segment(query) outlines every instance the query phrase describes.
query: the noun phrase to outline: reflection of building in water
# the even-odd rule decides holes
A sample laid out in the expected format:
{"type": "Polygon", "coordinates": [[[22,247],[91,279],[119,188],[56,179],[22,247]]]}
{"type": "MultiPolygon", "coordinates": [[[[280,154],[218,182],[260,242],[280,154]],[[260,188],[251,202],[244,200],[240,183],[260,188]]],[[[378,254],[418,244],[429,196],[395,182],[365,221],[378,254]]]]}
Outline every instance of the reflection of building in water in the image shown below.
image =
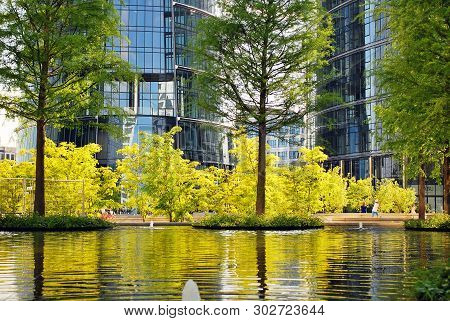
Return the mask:
{"type": "MultiPolygon", "coordinates": [[[[186,158],[197,161],[205,165],[225,166],[231,164],[228,155],[229,141],[226,127],[220,118],[199,108],[195,103],[195,93],[192,89],[192,55],[187,45],[194,35],[196,25],[200,19],[215,13],[215,0],[181,0],[137,1],[114,1],[122,22],[120,32],[124,39],[111,42],[106,48],[115,52],[132,65],[140,77],[133,82],[117,82],[111,86],[105,84],[102,88],[106,104],[122,108],[130,115],[124,123],[119,123],[116,119],[109,117],[102,117],[98,119],[86,118],[101,123],[115,123],[124,129],[125,141],[116,139],[105,131],[94,126],[86,125],[77,130],[66,129],[58,130],[49,129],[48,136],[57,141],[71,141],[79,145],[95,142],[102,146],[102,150],[97,156],[100,164],[114,166],[118,158],[117,151],[125,145],[139,142],[138,132],[156,133],[160,134],[177,125],[184,129],[176,138],[177,147],[183,150],[186,158]]],[[[33,146],[28,139],[23,145],[28,148],[33,146]]],[[[31,139],[36,135],[31,133],[31,139]]]]}

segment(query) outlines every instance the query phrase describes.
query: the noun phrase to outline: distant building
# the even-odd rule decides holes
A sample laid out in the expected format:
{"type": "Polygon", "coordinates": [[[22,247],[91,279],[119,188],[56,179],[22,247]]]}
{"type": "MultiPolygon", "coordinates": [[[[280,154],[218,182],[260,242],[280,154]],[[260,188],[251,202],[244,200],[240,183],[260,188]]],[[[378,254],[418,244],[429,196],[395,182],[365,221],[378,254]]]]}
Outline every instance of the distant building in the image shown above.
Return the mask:
{"type": "Polygon", "coordinates": [[[270,147],[268,152],[278,157],[277,165],[280,166],[289,165],[297,162],[299,158],[299,150],[301,147],[305,147],[306,139],[306,135],[305,128],[298,126],[284,126],[279,132],[271,134],[267,136],[267,143],[270,147]]]}
{"type": "Polygon", "coordinates": [[[0,147],[0,160],[16,160],[16,148],[14,147],[0,147]]]}
{"type": "MultiPolygon", "coordinates": [[[[373,11],[378,1],[352,0],[324,0],[323,5],[333,17],[335,51],[329,59],[329,71],[333,70],[337,75],[324,86],[325,91],[336,93],[341,99],[337,100],[308,120],[313,125],[314,131],[308,134],[308,140],[309,146],[323,146],[329,158],[323,165],[328,168],[339,166],[342,170],[344,176],[350,176],[360,179],[371,178],[375,181],[385,178],[393,178],[406,186],[407,182],[403,182],[401,165],[393,159],[392,155],[382,150],[376,139],[376,134],[383,130],[375,112],[375,107],[379,102],[377,98],[378,90],[374,72],[378,61],[383,58],[384,53],[390,42],[389,32],[385,26],[388,20],[385,15],[374,15],[373,11]]],[[[428,180],[426,192],[427,201],[431,210],[442,211],[443,197],[442,185],[437,185],[433,180],[428,180]]],[[[408,182],[417,191],[417,181],[412,180],[408,182]]],[[[387,0],[378,0],[379,3],[387,0]]]]}
{"type": "MultiPolygon", "coordinates": [[[[192,62],[192,54],[188,48],[188,43],[195,34],[195,27],[199,20],[215,14],[215,0],[161,0],[155,1],[113,0],[122,22],[120,33],[130,41],[117,41],[106,45],[107,49],[116,53],[131,64],[141,77],[133,82],[117,82],[114,86],[106,85],[102,86],[105,101],[128,111],[130,115],[123,124],[116,124],[122,127],[125,139],[119,140],[97,126],[88,126],[75,130],[66,128],[59,130],[48,128],[47,136],[57,142],[71,141],[80,146],[90,143],[98,143],[103,149],[96,157],[101,165],[114,166],[120,157],[117,151],[127,145],[139,142],[139,132],[162,134],[175,126],[179,126],[184,130],[176,136],[176,146],[184,152],[184,156],[188,159],[200,162],[204,166],[226,167],[230,165],[229,150],[231,144],[228,134],[228,127],[219,117],[200,108],[194,103],[191,80],[193,75],[192,62]]],[[[20,142],[24,148],[34,148],[35,132],[32,128],[27,133],[29,138],[20,142]]],[[[114,123],[114,119],[91,119],[93,121],[114,123]]]]}

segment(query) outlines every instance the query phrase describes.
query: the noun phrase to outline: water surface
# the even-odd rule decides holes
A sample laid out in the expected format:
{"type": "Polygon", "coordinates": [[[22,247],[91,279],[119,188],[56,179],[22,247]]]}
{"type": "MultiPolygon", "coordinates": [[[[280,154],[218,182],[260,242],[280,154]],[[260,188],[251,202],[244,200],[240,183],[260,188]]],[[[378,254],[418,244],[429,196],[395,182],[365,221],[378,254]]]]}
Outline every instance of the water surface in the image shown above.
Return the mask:
{"type": "Polygon", "coordinates": [[[411,300],[410,289],[415,279],[411,271],[421,267],[448,262],[450,246],[450,233],[404,231],[400,229],[369,228],[361,231],[351,228],[327,228],[320,230],[285,232],[261,232],[196,230],[189,227],[162,227],[154,229],[144,228],[118,228],[113,230],[96,232],[48,233],[0,233],[0,300],[179,300],[184,282],[189,279],[197,281],[203,299],[210,300],[353,300],[411,300]]]}

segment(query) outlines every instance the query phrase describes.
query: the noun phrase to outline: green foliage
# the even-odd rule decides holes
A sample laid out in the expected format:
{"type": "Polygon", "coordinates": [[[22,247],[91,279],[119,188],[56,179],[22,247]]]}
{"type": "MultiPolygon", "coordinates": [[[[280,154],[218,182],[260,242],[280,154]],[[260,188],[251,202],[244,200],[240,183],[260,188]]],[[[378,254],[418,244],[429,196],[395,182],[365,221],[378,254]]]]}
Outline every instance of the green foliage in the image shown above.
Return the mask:
{"type": "MultiPolygon", "coordinates": [[[[118,175],[109,168],[98,167],[98,162],[94,155],[100,151],[100,146],[95,144],[89,144],[82,147],[77,147],[71,143],[62,143],[58,146],[51,140],[47,138],[45,152],[46,194],[47,204],[47,214],[54,215],[80,214],[83,210],[83,198],[85,213],[96,213],[103,207],[114,208],[119,206],[118,199],[118,189],[117,185],[118,175]]],[[[0,206],[0,213],[27,213],[31,212],[32,196],[26,188],[34,189],[34,175],[35,151],[31,161],[19,163],[5,160],[0,161],[0,193],[3,197],[0,206]],[[29,180],[24,181],[16,178],[24,178],[29,180]]]]}
{"type": "Polygon", "coordinates": [[[346,193],[346,181],[340,176],[340,167],[336,167],[332,169],[324,172],[323,171],[323,175],[320,187],[321,195],[322,209],[321,211],[328,213],[341,213],[346,205],[348,201],[346,193]]]}
{"type": "Polygon", "coordinates": [[[265,123],[267,132],[279,129],[283,124],[302,120],[303,112],[294,112],[294,106],[305,105],[312,106],[311,95],[316,87],[315,75],[327,62],[326,58],[331,50],[331,37],[332,33],[331,18],[318,0],[295,0],[291,1],[275,0],[271,1],[221,0],[218,4],[222,14],[219,16],[202,19],[197,28],[197,36],[193,45],[194,57],[200,68],[207,67],[198,77],[196,84],[200,90],[200,104],[205,108],[211,109],[234,121],[238,121],[238,125],[248,125],[256,128],[258,124],[265,123]],[[224,103],[232,108],[225,111],[219,108],[224,103]],[[277,97],[269,102],[260,97],[277,97]]]}
{"type": "Polygon", "coordinates": [[[20,117],[26,125],[36,126],[36,182],[34,210],[41,216],[45,216],[45,187],[44,158],[46,126],[61,127],[59,126],[73,127],[89,120],[94,126],[98,123],[95,116],[114,115],[118,117],[124,116],[125,111],[106,100],[101,90],[106,86],[114,86],[119,81],[134,81],[135,76],[127,62],[114,52],[105,49],[107,43],[121,38],[119,30],[120,18],[111,0],[82,0],[78,1],[68,0],[3,0],[0,7],[0,82],[4,88],[0,93],[0,109],[6,110],[8,116],[20,117]],[[79,117],[87,114],[93,117],[79,117]]]}
{"type": "Polygon", "coordinates": [[[140,215],[163,215],[169,217],[170,221],[182,221],[191,218],[190,214],[194,211],[201,202],[198,198],[200,194],[199,182],[202,178],[202,172],[195,169],[198,163],[183,159],[181,150],[174,148],[174,135],[181,131],[181,127],[176,127],[162,135],[150,135],[146,133],[140,132],[140,145],[136,144],[124,148],[118,152],[126,157],[118,163],[117,169],[122,177],[121,184],[123,189],[128,195],[127,206],[138,209],[140,215]]]}
{"type": "Polygon", "coordinates": [[[415,294],[415,299],[423,301],[450,301],[450,266],[448,265],[446,266],[440,266],[429,269],[416,271],[416,275],[418,279],[415,284],[414,290],[415,294]]]}
{"type": "Polygon", "coordinates": [[[405,222],[405,227],[408,229],[414,229],[435,230],[450,231],[450,215],[446,214],[438,213],[439,214],[434,214],[429,218],[425,220],[419,220],[413,219],[405,222]]]}
{"type": "Polygon", "coordinates": [[[69,231],[90,230],[94,230],[111,228],[115,225],[98,217],[81,217],[65,215],[55,215],[47,217],[42,217],[29,215],[25,216],[6,215],[4,216],[0,216],[0,230],[3,231],[69,231]]]}
{"type": "MultiPolygon", "coordinates": [[[[89,109],[92,116],[105,109],[104,97],[98,84],[110,84],[121,79],[134,79],[128,64],[112,51],[105,50],[105,44],[115,37],[119,37],[120,18],[112,2],[107,0],[83,0],[79,1],[61,0],[57,2],[49,0],[4,0],[0,9],[0,51],[2,55],[0,62],[0,83],[16,95],[0,94],[0,106],[13,116],[19,116],[30,121],[44,120],[47,125],[66,125],[73,127],[79,115],[89,109]]],[[[113,112],[119,112],[118,108],[113,112]]]]}
{"type": "Polygon", "coordinates": [[[380,206],[378,211],[386,213],[392,212],[397,213],[409,213],[414,205],[416,198],[414,189],[409,188],[407,189],[400,187],[396,181],[391,179],[383,179],[379,184],[376,193],[376,199],[378,199],[380,206]]]}
{"type": "Polygon", "coordinates": [[[10,160],[0,160],[0,213],[17,213],[23,211],[23,203],[24,191],[23,178],[27,178],[32,177],[34,168],[32,163],[26,162],[20,163],[10,160]]]}
{"type": "MultiPolygon", "coordinates": [[[[314,94],[317,83],[315,75],[327,62],[326,56],[331,52],[331,19],[319,0],[274,0],[270,1],[220,0],[218,4],[221,12],[220,16],[201,19],[197,29],[197,36],[193,44],[194,58],[202,72],[197,74],[193,87],[198,95],[198,105],[204,108],[229,119],[236,125],[258,133],[259,142],[265,142],[267,134],[274,132],[286,125],[302,123],[305,114],[315,105],[314,94]]],[[[253,184],[256,195],[246,198],[255,200],[254,211],[261,215],[266,214],[266,190],[270,192],[269,178],[266,179],[266,144],[258,144],[257,180],[253,184]]],[[[273,204],[274,200],[267,195],[267,204],[273,204]]]]}
{"type": "Polygon", "coordinates": [[[118,193],[117,182],[118,176],[109,168],[102,168],[98,166],[98,162],[94,155],[102,150],[98,144],[89,144],[82,147],[77,147],[72,143],[62,143],[58,146],[47,138],[45,152],[45,173],[48,180],[46,191],[46,198],[49,205],[47,214],[82,213],[82,198],[81,194],[84,193],[84,208],[87,213],[94,213],[107,206],[115,208],[120,205],[116,202],[118,193]],[[53,180],[76,180],[80,182],[67,183],[63,182],[59,183],[50,181],[53,180]],[[65,185],[66,193],[60,193],[65,185]]]}
{"type": "Polygon", "coordinates": [[[290,206],[289,213],[306,213],[310,214],[320,212],[341,212],[347,201],[345,193],[345,182],[341,177],[339,173],[339,168],[337,168],[327,171],[320,164],[328,158],[323,152],[321,147],[316,147],[311,150],[304,148],[300,148],[302,166],[290,167],[290,169],[284,172],[287,182],[286,187],[286,196],[290,201],[290,206]]]}
{"type": "MultiPolygon", "coordinates": [[[[232,171],[226,173],[226,180],[222,180],[220,187],[224,194],[222,198],[223,203],[218,207],[227,209],[227,213],[243,215],[242,214],[250,215],[255,213],[257,172],[258,170],[258,138],[248,138],[245,134],[239,133],[235,137],[234,141],[235,147],[230,152],[237,160],[236,168],[232,171]]],[[[266,212],[268,216],[284,211],[287,207],[286,199],[282,187],[284,184],[284,178],[280,174],[280,169],[275,166],[276,157],[272,155],[267,155],[266,162],[267,169],[266,173],[267,179],[266,191],[267,203],[267,208],[266,212]]],[[[209,211],[216,211],[215,207],[210,207],[209,211]]]]}
{"type": "Polygon", "coordinates": [[[370,178],[365,179],[361,180],[357,180],[353,177],[348,180],[347,196],[349,208],[354,211],[359,212],[362,205],[365,204],[366,206],[373,203],[374,190],[370,178]]]}
{"type": "Polygon", "coordinates": [[[449,9],[447,1],[439,0],[422,0],[418,1],[402,0],[392,0],[379,7],[378,13],[389,16],[388,26],[391,39],[391,46],[382,60],[378,69],[377,76],[382,93],[382,104],[376,109],[377,117],[381,120],[383,129],[382,133],[383,147],[395,153],[401,161],[407,156],[406,168],[409,176],[416,176],[421,170],[421,164],[432,164],[433,176],[440,181],[443,158],[449,156],[450,129],[449,107],[449,66],[450,56],[449,29],[449,9]]]}
{"type": "Polygon", "coordinates": [[[208,215],[198,223],[194,225],[199,227],[218,228],[235,228],[258,229],[274,229],[297,228],[301,229],[308,228],[316,228],[323,227],[323,222],[318,218],[310,216],[289,215],[281,214],[273,216],[262,217],[253,214],[249,215],[210,214],[208,215]]]}

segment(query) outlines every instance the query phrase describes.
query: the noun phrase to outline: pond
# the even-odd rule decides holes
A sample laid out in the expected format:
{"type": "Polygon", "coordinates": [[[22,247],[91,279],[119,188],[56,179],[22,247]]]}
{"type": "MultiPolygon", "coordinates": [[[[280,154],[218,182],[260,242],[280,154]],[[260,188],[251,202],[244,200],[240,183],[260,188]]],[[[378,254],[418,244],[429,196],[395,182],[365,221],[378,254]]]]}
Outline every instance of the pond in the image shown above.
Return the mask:
{"type": "Polygon", "coordinates": [[[418,268],[440,263],[448,263],[450,247],[450,233],[405,231],[401,229],[370,228],[359,230],[348,227],[331,227],[320,230],[282,232],[213,231],[193,229],[189,227],[159,227],[153,228],[117,228],[109,231],[61,233],[0,233],[0,300],[179,300],[184,283],[189,279],[197,281],[203,300],[404,300],[411,299],[410,289],[415,280],[413,271],[418,268]]]}

